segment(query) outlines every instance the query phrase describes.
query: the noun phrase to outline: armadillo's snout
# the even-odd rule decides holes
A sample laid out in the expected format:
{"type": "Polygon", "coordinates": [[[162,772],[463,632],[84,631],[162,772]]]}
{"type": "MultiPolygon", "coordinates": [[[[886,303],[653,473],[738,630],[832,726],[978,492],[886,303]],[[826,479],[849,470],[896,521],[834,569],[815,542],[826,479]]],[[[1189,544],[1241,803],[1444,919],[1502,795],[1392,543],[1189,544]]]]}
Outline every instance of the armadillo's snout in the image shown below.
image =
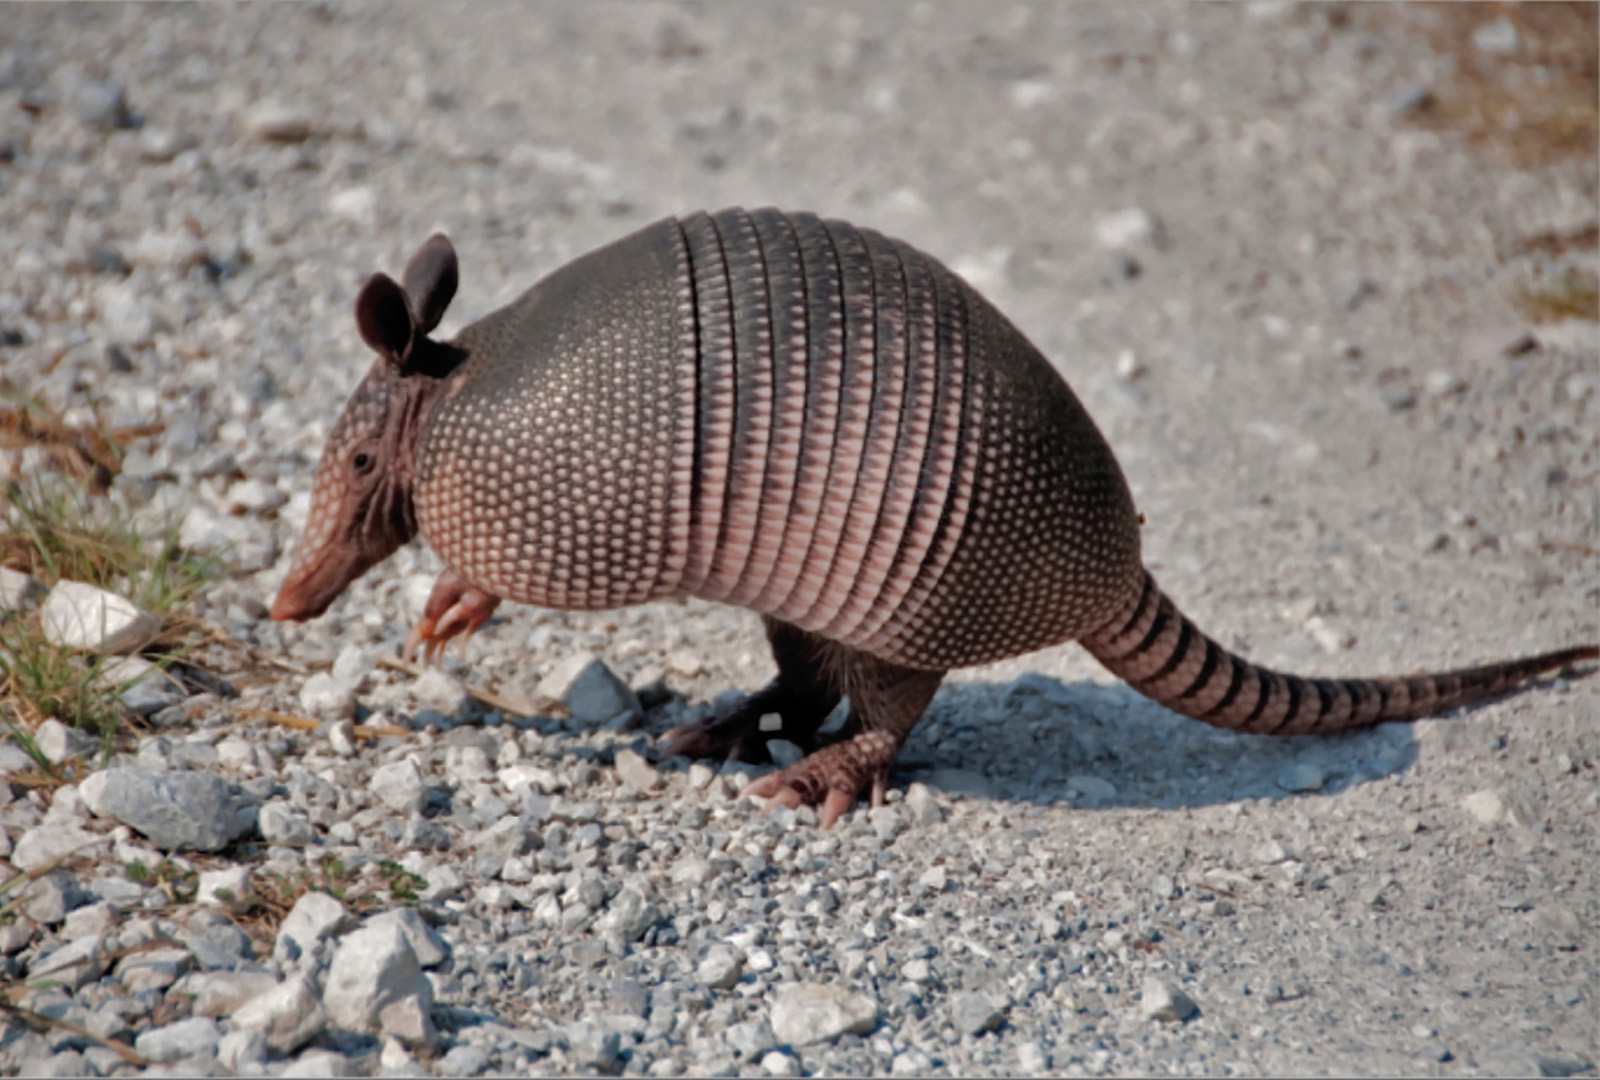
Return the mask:
{"type": "Polygon", "coordinates": [[[297,582],[291,577],[280,588],[272,604],[270,614],[275,621],[301,621],[313,618],[323,613],[331,602],[332,597],[322,599],[320,603],[312,598],[302,582],[297,582]]]}
{"type": "Polygon", "coordinates": [[[322,550],[313,560],[297,560],[281,587],[271,607],[271,618],[280,621],[305,621],[322,615],[346,587],[372,565],[374,560],[363,560],[359,552],[337,546],[322,550]]]}

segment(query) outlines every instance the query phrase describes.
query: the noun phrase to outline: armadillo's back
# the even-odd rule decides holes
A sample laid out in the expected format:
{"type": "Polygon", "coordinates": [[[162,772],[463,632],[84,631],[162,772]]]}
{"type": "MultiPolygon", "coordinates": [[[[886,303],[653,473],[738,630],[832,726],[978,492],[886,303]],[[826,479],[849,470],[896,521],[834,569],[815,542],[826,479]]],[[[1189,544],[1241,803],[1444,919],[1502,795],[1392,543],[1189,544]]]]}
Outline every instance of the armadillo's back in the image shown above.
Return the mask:
{"type": "Polygon", "coordinates": [[[690,500],[695,471],[694,422],[696,357],[694,300],[687,287],[688,261],[678,228],[666,221],[567,264],[510,304],[467,327],[456,340],[469,354],[431,416],[419,446],[415,497],[418,522],[430,545],[463,576],[507,599],[567,609],[603,609],[636,603],[675,592],[688,550],[690,500]]]}
{"type": "Polygon", "coordinates": [[[733,211],[656,224],[557,272],[516,303],[467,329],[460,391],[441,403],[425,437],[417,495],[419,520],[432,545],[463,574],[510,598],[558,607],[609,607],[676,593],[741,604],[898,663],[935,669],[976,663],[1066,640],[1099,624],[1139,582],[1137,521],[1123,478],[1101,436],[1062,380],[1009,322],[934,259],[876,233],[802,214],[733,211]]]}

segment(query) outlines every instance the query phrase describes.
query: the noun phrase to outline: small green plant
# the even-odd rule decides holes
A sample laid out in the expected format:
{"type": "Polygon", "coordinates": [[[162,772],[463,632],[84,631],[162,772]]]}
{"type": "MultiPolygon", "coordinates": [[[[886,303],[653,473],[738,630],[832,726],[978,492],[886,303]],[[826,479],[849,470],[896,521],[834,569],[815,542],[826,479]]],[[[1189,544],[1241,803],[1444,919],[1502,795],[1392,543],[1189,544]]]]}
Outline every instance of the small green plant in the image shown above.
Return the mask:
{"type": "Polygon", "coordinates": [[[380,864],[380,869],[386,880],[393,900],[400,903],[415,904],[419,898],[419,891],[426,888],[427,883],[425,879],[392,861],[385,861],[380,864]]]}
{"type": "Polygon", "coordinates": [[[169,860],[163,860],[153,868],[147,866],[141,861],[136,860],[126,864],[123,870],[127,879],[144,886],[162,888],[173,902],[183,904],[193,902],[198,887],[198,872],[191,869],[187,869],[169,860]]]}
{"type": "MultiPolygon", "coordinates": [[[[174,528],[149,538],[130,525],[119,500],[92,496],[84,483],[49,471],[23,480],[0,485],[0,565],[29,574],[46,586],[66,578],[118,593],[161,620],[162,630],[152,645],[158,665],[180,656],[194,638],[199,624],[185,613],[196,592],[216,574],[215,561],[183,551],[174,528]]],[[[57,646],[44,637],[36,613],[0,612],[0,721],[51,778],[59,774],[38,752],[27,733],[49,717],[99,736],[106,752],[124,717],[117,699],[137,678],[112,685],[103,677],[106,658],[57,646]]]]}

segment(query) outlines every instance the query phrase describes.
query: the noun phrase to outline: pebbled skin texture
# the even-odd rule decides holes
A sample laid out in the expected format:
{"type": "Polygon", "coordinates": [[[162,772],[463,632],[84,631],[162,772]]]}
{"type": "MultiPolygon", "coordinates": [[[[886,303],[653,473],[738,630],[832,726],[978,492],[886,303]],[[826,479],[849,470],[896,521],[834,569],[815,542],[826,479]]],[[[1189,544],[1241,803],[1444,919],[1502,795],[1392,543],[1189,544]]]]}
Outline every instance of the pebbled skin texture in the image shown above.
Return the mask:
{"type": "Polygon", "coordinates": [[[272,611],[277,618],[314,617],[353,579],[419,530],[448,566],[406,646],[434,653],[452,636],[472,633],[503,599],[563,609],[604,609],[680,595],[747,606],[764,617],[780,672],[774,683],[726,716],[669,733],[668,751],[765,758],[761,716],[778,712],[785,737],[813,750],[809,757],[752,785],[752,794],[820,806],[828,824],[867,786],[880,801],[894,754],[933,697],[943,673],[1076,639],[1142,694],[1207,723],[1262,733],[1327,732],[1446,710],[1600,654],[1592,645],[1459,672],[1384,679],[1307,679],[1270,672],[1224,650],[1185,619],[1141,565],[1138,515],[1121,471],[1099,431],[1058,373],[1002,314],[936,260],[882,234],[810,215],[734,209],[661,221],[576,260],[444,344],[427,337],[455,289],[455,252],[437,235],[411,261],[402,287],[377,274],[357,298],[358,325],[380,357],[328,439],[303,545],[272,611]],[[839,742],[817,748],[814,736],[826,713],[846,695],[852,709],[839,742]]]}

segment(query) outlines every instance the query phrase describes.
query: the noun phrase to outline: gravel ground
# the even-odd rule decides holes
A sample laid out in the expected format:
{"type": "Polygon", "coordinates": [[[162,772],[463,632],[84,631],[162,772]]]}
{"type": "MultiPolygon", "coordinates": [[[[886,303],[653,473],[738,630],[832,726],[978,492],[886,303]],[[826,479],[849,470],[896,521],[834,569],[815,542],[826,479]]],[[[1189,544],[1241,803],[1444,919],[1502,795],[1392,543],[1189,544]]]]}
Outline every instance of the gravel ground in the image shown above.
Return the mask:
{"type": "MultiPolygon", "coordinates": [[[[1146,518],[1147,562],[1195,620],[1257,660],[1313,674],[1370,674],[1470,663],[1596,639],[1597,328],[1593,318],[1531,323],[1516,295],[1594,263],[1597,182],[1591,158],[1519,159],[1431,121],[1425,104],[1458,70],[1419,10],[1271,5],[745,7],[547,4],[10,6],[0,27],[0,359],[6,379],[80,418],[93,395],[113,422],[165,421],[165,434],[130,455],[117,488],[146,522],[174,514],[189,545],[222,551],[232,574],[200,606],[237,644],[209,652],[235,690],[145,702],[153,733],[82,783],[45,793],[0,782],[0,851],[18,871],[77,856],[26,886],[23,916],[0,928],[0,978],[40,1024],[0,1015],[0,1073],[131,1075],[123,1045],[163,1074],[462,1076],[498,1072],[749,1075],[1107,1073],[1593,1074],[1597,1050],[1597,680],[1560,681],[1449,718],[1330,738],[1259,739],[1212,731],[1144,702],[1071,646],[952,676],[901,757],[890,805],[818,832],[807,813],[763,815],[731,797],[745,773],[655,757],[654,735],[770,677],[756,619],[692,602],[591,615],[512,609],[419,678],[385,663],[415,617],[439,563],[420,547],[402,551],[305,628],[264,618],[306,505],[320,440],[368,361],[348,314],[358,283],[443,227],[462,253],[463,287],[445,332],[489,311],[577,253],[666,214],[733,204],[812,209],[900,234],[964,273],[1058,362],[1114,444],[1146,518]]],[[[1478,25],[1465,48],[1489,58],[1518,55],[1514,24],[1478,25]]],[[[58,760],[85,748],[50,724],[39,741],[58,760]]],[[[0,744],[0,770],[28,766],[15,744],[0,744]]]]}

